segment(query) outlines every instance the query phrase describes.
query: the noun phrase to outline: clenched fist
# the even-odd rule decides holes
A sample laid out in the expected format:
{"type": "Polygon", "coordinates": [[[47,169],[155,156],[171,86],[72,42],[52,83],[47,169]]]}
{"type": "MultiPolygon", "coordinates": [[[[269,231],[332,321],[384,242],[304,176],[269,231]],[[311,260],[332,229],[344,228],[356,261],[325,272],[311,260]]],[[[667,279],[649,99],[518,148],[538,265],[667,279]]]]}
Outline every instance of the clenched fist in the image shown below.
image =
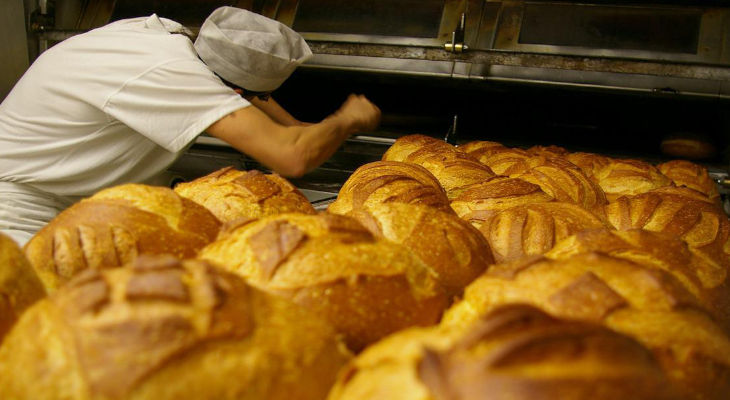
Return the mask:
{"type": "Polygon", "coordinates": [[[334,116],[341,118],[347,122],[349,126],[353,131],[360,132],[373,131],[380,123],[381,112],[379,108],[372,103],[363,95],[357,95],[351,94],[342,105],[335,113],[334,116]]]}

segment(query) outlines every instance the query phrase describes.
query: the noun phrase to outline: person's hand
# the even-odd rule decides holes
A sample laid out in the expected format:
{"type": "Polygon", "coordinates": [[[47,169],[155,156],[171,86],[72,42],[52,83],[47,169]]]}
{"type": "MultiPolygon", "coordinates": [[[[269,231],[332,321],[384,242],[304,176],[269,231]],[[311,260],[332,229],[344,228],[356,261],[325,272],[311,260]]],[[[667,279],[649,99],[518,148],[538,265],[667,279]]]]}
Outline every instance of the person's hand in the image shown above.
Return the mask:
{"type": "Polygon", "coordinates": [[[373,131],[380,123],[381,112],[379,108],[372,103],[364,96],[351,94],[333,116],[338,118],[342,118],[348,125],[352,131],[360,132],[373,131]]]}

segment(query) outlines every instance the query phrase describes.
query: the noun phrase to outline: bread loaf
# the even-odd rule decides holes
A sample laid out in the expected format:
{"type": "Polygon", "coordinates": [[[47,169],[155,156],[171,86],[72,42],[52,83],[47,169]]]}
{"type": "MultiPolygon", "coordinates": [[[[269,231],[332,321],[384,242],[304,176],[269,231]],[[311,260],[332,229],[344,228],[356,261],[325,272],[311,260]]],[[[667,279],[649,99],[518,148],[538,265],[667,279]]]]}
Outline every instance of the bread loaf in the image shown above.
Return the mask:
{"type": "Polygon", "coordinates": [[[698,160],[699,159],[705,159],[713,157],[717,154],[717,149],[710,139],[706,135],[685,133],[678,133],[680,134],[669,135],[661,141],[660,146],[662,153],[674,157],[698,160]]]}
{"type": "Polygon", "coordinates": [[[192,260],[181,262],[172,257],[139,256],[131,266],[102,270],[85,270],[47,299],[40,301],[25,313],[0,348],[0,386],[3,390],[3,399],[72,399],[81,400],[104,399],[200,399],[321,399],[325,397],[337,371],[350,357],[330,326],[308,311],[286,300],[251,288],[239,277],[219,270],[206,263],[192,260]]]}
{"type": "Polygon", "coordinates": [[[720,197],[716,183],[709,175],[707,169],[700,165],[684,160],[674,160],[657,165],[658,170],[670,179],[677,187],[685,187],[695,190],[704,194],[714,202],[720,205],[720,197]]]}
{"type": "Polygon", "coordinates": [[[680,387],[686,397],[698,399],[723,399],[730,389],[730,338],[699,305],[698,300],[672,275],[661,270],[643,267],[639,264],[597,253],[586,253],[559,260],[551,260],[537,257],[492,266],[479,278],[467,287],[463,300],[447,311],[442,322],[446,326],[463,326],[496,308],[507,304],[524,303],[535,305],[555,316],[600,323],[613,330],[633,337],[652,351],[661,364],[668,377],[680,387]]]}
{"type": "Polygon", "coordinates": [[[199,257],[212,261],[244,277],[255,286],[291,299],[324,316],[344,335],[350,349],[358,351],[388,334],[407,327],[417,325],[425,326],[437,323],[448,300],[435,272],[404,247],[384,240],[377,240],[356,220],[343,216],[323,213],[318,215],[286,214],[271,216],[231,229],[201,251],[199,257]]]}
{"type": "Polygon", "coordinates": [[[467,143],[460,147],[461,151],[465,152],[490,168],[496,175],[513,176],[526,172],[530,168],[526,161],[535,155],[518,148],[510,148],[494,142],[476,141],[467,143]]]}
{"type": "Polygon", "coordinates": [[[549,158],[537,156],[526,160],[528,168],[525,172],[511,176],[536,184],[546,193],[558,201],[572,203],[580,206],[598,216],[604,219],[604,208],[607,203],[606,197],[602,189],[596,184],[577,167],[568,161],[560,158],[549,158]]]}
{"type": "Polygon", "coordinates": [[[542,156],[550,158],[563,158],[571,153],[566,149],[562,147],[554,145],[543,146],[541,145],[536,145],[527,149],[526,151],[531,154],[538,156],[542,156]]]}
{"type": "Polygon", "coordinates": [[[716,274],[726,275],[730,267],[730,222],[722,210],[705,196],[685,188],[662,188],[642,194],[622,197],[606,207],[607,219],[617,230],[644,229],[655,232],[662,232],[680,238],[687,243],[692,251],[714,268],[716,274]]]}
{"type": "Polygon", "coordinates": [[[277,174],[264,174],[256,170],[248,171],[240,171],[230,167],[226,167],[203,177],[176,185],[174,189],[176,193],[205,207],[215,215],[221,222],[228,222],[241,218],[259,218],[263,216],[292,212],[299,212],[313,215],[316,211],[306,197],[288,181],[277,174]]]}
{"type": "Polygon", "coordinates": [[[449,199],[453,199],[460,194],[462,188],[471,184],[478,183],[495,176],[492,170],[467,154],[440,140],[421,135],[410,135],[399,138],[382,157],[382,161],[401,161],[420,165],[432,173],[446,192],[449,199]]]}
{"type": "Polygon", "coordinates": [[[439,283],[443,286],[450,297],[459,296],[465,286],[482,273],[494,260],[489,246],[479,232],[467,222],[461,219],[452,212],[444,212],[428,206],[400,203],[383,203],[351,214],[375,235],[401,245],[408,249],[437,273],[439,283]]]}
{"type": "Polygon", "coordinates": [[[422,204],[447,212],[451,211],[448,199],[445,192],[435,177],[426,169],[418,165],[402,162],[379,161],[366,164],[360,167],[349,177],[340,190],[336,200],[328,206],[327,211],[337,214],[346,215],[356,209],[378,204],[393,203],[422,204]]]}
{"type": "Polygon", "coordinates": [[[679,398],[648,351],[634,340],[594,324],[555,319],[532,307],[513,304],[496,310],[473,323],[465,332],[456,333],[432,328],[415,328],[399,332],[368,348],[343,369],[328,400],[372,400],[381,399],[404,400],[473,400],[478,399],[513,400],[530,399],[557,400],[672,399],[679,398]]]}
{"type": "Polygon", "coordinates": [[[517,260],[523,257],[543,254],[552,248],[557,242],[574,234],[589,229],[607,228],[606,224],[589,212],[574,204],[559,202],[545,202],[517,206],[496,212],[482,220],[479,229],[487,240],[497,262],[517,260]]]}
{"type": "Polygon", "coordinates": [[[180,258],[192,257],[204,246],[216,238],[220,225],[219,220],[203,207],[176,194],[172,189],[138,184],[126,184],[103,190],[94,195],[75,204],[62,212],[34,236],[24,248],[25,254],[41,280],[49,291],[54,290],[80,271],[89,268],[116,267],[131,261],[140,253],[170,254],[180,258]]]}
{"type": "Polygon", "coordinates": [[[564,156],[564,158],[581,169],[587,176],[593,179],[598,172],[609,165],[611,162],[611,158],[593,153],[579,152],[571,153],[564,156]]]}
{"type": "Polygon", "coordinates": [[[0,232],[0,344],[3,338],[24,310],[40,299],[46,294],[43,286],[21,250],[15,242],[7,236],[0,232]]]}
{"type": "Polygon", "coordinates": [[[627,195],[634,195],[644,193],[658,188],[672,185],[671,180],[662,174],[657,168],[650,164],[639,160],[623,159],[609,159],[609,164],[595,172],[593,177],[605,193],[608,201],[613,201],[622,196],[627,195]]]}
{"type": "Polygon", "coordinates": [[[479,183],[466,187],[460,195],[451,201],[451,206],[458,216],[472,223],[478,229],[484,221],[492,218],[498,211],[521,205],[553,201],[552,197],[545,193],[538,185],[516,178],[510,178],[502,176],[498,176],[479,183]]]}
{"type": "Polygon", "coordinates": [[[632,261],[645,267],[662,270],[672,275],[699,300],[701,305],[730,333],[730,288],[727,274],[707,263],[700,257],[692,253],[686,243],[671,235],[652,232],[641,229],[622,231],[611,229],[600,229],[583,231],[556,244],[545,256],[552,259],[565,259],[581,253],[600,252],[616,257],[632,261]]]}

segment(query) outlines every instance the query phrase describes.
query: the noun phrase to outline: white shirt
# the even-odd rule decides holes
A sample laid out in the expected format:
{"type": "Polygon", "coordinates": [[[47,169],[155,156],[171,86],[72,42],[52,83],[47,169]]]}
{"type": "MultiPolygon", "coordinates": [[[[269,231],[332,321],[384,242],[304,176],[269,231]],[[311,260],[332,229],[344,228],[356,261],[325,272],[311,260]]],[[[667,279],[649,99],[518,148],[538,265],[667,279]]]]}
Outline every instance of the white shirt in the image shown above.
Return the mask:
{"type": "MultiPolygon", "coordinates": [[[[17,212],[18,204],[10,205],[12,194],[23,190],[25,197],[48,193],[44,202],[56,202],[59,210],[80,198],[91,195],[102,188],[130,182],[145,182],[167,169],[197,136],[213,123],[232,112],[251,104],[223,84],[198,57],[191,42],[186,36],[172,33],[183,29],[179,23],[154,16],[122,20],[66,40],[43,53],[32,65],[0,106],[0,230],[13,228],[12,214],[17,212]]],[[[39,215],[39,229],[49,218],[39,215]]],[[[22,205],[20,211],[32,211],[22,205]]]]}

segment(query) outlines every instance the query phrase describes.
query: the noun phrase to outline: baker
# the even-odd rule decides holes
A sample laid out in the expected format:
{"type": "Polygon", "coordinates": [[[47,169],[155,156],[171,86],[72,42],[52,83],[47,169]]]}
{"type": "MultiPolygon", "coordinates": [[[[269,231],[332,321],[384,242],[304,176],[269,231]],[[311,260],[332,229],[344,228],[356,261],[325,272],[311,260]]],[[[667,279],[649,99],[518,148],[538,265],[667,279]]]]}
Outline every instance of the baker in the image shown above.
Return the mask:
{"type": "Polygon", "coordinates": [[[284,176],[300,176],[326,161],[346,138],[354,133],[373,129],[379,124],[380,110],[362,95],[350,95],[340,108],[319,123],[302,123],[268,95],[283,83],[298,66],[313,55],[301,36],[281,23],[242,9],[223,6],[212,12],[204,22],[194,43],[189,31],[179,23],[155,15],[118,21],[61,42],[38,57],[0,106],[0,229],[22,245],[59,212],[73,203],[106,187],[132,182],[152,183],[204,132],[220,139],[284,176]]]}

